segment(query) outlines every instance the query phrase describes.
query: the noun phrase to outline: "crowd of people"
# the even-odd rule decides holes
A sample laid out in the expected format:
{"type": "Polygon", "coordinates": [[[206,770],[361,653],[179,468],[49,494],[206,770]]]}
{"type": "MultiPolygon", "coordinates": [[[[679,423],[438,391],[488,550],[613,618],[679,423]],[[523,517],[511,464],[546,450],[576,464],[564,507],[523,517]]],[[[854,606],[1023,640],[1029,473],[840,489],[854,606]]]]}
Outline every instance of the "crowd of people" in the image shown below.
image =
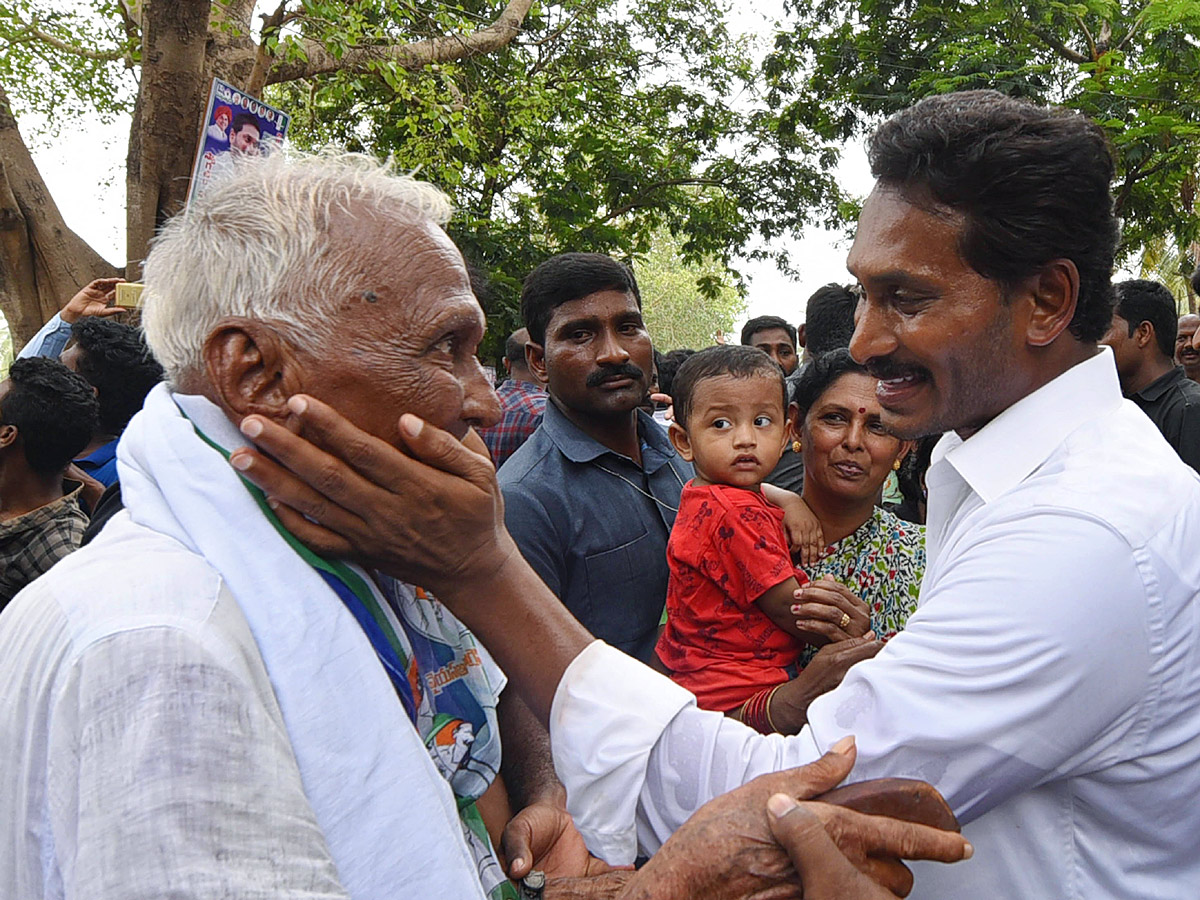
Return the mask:
{"type": "Polygon", "coordinates": [[[111,304],[117,278],[88,284],[22,349],[0,389],[0,742],[9,763],[0,774],[0,897],[31,898],[740,897],[871,898],[918,897],[1190,898],[1200,877],[1191,795],[1200,785],[1200,556],[1200,316],[1178,316],[1175,296],[1153,280],[1111,281],[1117,238],[1110,149],[1087,117],[980,90],[929,98],[883,122],[868,143],[874,183],[847,262],[854,283],[820,287],[791,321],[768,315],[747,322],[738,345],[656,351],[633,268],[602,253],[559,252],[528,274],[497,389],[475,356],[486,325],[469,268],[444,230],[451,206],[438,189],[361,155],[278,155],[246,163],[162,227],[144,267],[144,306],[136,323],[111,304]],[[231,242],[255,266],[225,266],[231,242]]]}

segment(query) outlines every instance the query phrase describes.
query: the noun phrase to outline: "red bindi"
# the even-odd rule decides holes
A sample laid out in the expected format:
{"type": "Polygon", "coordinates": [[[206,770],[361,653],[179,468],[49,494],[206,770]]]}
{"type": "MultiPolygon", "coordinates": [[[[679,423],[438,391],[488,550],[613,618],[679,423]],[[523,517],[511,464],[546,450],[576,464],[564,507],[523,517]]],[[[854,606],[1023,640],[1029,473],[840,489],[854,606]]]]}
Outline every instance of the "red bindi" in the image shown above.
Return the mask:
{"type": "Polygon", "coordinates": [[[860,407],[858,410],[859,414],[865,414],[866,410],[866,408],[860,407]]]}

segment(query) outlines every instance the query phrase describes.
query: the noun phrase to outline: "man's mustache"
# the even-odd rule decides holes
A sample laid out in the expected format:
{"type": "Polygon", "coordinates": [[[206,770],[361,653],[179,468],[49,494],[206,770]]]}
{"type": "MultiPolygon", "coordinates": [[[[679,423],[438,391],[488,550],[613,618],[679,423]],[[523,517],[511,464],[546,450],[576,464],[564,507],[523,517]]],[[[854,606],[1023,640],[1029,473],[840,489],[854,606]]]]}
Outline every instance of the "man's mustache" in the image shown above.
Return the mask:
{"type": "Polygon", "coordinates": [[[629,362],[613,366],[604,366],[588,375],[585,383],[588,388],[598,387],[607,379],[620,376],[630,378],[636,381],[645,379],[644,370],[629,362]]]}
{"type": "Polygon", "coordinates": [[[902,377],[911,374],[916,374],[920,376],[927,376],[927,370],[918,366],[900,364],[889,358],[883,357],[874,357],[869,359],[863,364],[869,375],[880,380],[887,380],[902,377]]]}

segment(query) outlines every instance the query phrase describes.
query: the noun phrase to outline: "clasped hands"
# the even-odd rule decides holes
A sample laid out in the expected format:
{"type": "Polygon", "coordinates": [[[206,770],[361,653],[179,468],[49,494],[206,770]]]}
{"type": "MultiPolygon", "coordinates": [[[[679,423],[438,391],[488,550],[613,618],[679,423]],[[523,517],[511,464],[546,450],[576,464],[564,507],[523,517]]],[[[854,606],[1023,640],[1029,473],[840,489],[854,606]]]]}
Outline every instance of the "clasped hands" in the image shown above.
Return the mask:
{"type": "MultiPolygon", "coordinates": [[[[816,763],[761,777],[706,804],[676,831],[641,870],[613,868],[589,855],[567,812],[538,803],[514,817],[505,830],[502,846],[510,861],[509,874],[518,879],[535,867],[547,873],[546,900],[582,900],[586,898],[615,898],[621,900],[682,900],[686,898],[806,898],[810,900],[881,900],[908,895],[914,880],[901,858],[952,862],[971,857],[973,849],[958,833],[822,802],[821,795],[839,784],[854,765],[855,747],[847,738],[816,763]]],[[[952,819],[936,792],[922,782],[905,783],[911,814],[946,824],[952,819]]],[[[854,786],[865,805],[896,805],[885,788],[872,795],[873,781],[854,786]]]]}
{"type": "MultiPolygon", "coordinates": [[[[401,417],[399,431],[404,453],[357,428],[329,407],[311,397],[295,396],[289,401],[294,431],[261,416],[246,417],[240,428],[257,446],[237,449],[230,457],[235,468],[264,491],[284,526],[319,554],[354,559],[397,578],[431,588],[450,608],[488,595],[487,587],[511,568],[525,565],[503,524],[503,501],[485,447],[472,431],[463,442],[409,414],[401,417]]],[[[805,767],[764,776],[703,806],[638,873],[612,872],[586,879],[588,870],[552,883],[559,896],[618,896],[624,898],[745,897],[872,898],[906,894],[912,879],[898,858],[923,858],[953,861],[970,856],[970,846],[957,834],[881,816],[869,816],[826,804],[797,802],[831,789],[850,772],[854,757],[852,746],[805,767]]],[[[531,865],[538,865],[533,836],[529,838],[531,865]]]]}

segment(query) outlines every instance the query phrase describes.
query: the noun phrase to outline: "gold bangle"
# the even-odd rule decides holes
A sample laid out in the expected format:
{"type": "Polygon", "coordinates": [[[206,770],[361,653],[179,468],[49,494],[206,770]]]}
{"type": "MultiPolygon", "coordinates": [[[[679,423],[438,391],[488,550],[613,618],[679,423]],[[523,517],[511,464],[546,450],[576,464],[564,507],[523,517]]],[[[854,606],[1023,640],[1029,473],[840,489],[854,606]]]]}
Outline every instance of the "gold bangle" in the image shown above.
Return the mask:
{"type": "Polygon", "coordinates": [[[767,722],[773,733],[781,733],[773,721],[771,715],[770,708],[771,702],[775,694],[783,684],[775,686],[767,697],[764,711],[767,722]]]}

